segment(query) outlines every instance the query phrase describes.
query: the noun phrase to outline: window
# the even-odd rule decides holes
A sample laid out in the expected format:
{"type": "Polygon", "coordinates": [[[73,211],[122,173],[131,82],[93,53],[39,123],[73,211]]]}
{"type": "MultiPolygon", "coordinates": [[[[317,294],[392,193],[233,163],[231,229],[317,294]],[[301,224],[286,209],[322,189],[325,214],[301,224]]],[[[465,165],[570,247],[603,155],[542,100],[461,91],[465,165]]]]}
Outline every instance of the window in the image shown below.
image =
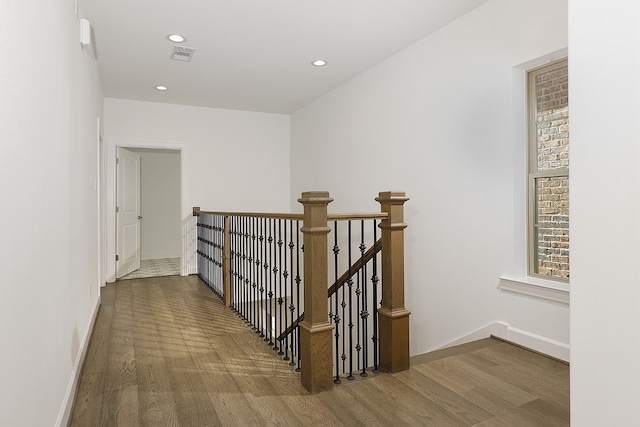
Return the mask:
{"type": "Polygon", "coordinates": [[[529,248],[528,267],[529,275],[567,282],[569,278],[569,120],[568,97],[568,68],[566,59],[528,72],[529,143],[528,182],[528,236],[529,248]]]}

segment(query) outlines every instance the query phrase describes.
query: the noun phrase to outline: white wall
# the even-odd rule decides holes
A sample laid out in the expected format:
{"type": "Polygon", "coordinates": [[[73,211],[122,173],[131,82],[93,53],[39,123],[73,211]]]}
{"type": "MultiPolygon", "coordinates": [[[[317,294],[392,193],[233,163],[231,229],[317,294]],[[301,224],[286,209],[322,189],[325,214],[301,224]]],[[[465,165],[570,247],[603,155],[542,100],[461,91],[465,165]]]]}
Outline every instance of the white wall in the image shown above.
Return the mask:
{"type": "Polygon", "coordinates": [[[291,202],[294,209],[301,190],[329,190],[334,200],[329,211],[379,211],[379,206],[373,200],[380,190],[404,190],[411,199],[406,205],[406,304],[411,313],[411,354],[418,354],[463,340],[493,333],[534,346],[540,343],[567,349],[569,341],[569,305],[499,291],[498,277],[524,275],[524,253],[514,243],[524,235],[525,219],[520,205],[525,190],[524,131],[513,124],[524,119],[524,108],[513,109],[514,102],[523,102],[524,82],[519,65],[567,47],[567,1],[492,0],[447,26],[293,114],[291,129],[291,202]]]}
{"type": "Polygon", "coordinates": [[[74,15],[74,0],[34,0],[27,2],[1,2],[0,9],[0,132],[0,195],[3,207],[0,211],[0,260],[2,267],[0,294],[0,335],[2,343],[0,354],[0,417],[4,426],[47,426],[65,423],[82,354],[99,298],[98,271],[98,218],[96,118],[101,115],[101,93],[95,60],[80,48],[78,19],[74,15]]]}
{"type": "MultiPolygon", "coordinates": [[[[181,150],[183,235],[189,234],[193,226],[190,222],[193,206],[200,206],[203,210],[287,212],[289,208],[289,175],[290,153],[289,128],[290,120],[288,115],[217,109],[106,98],[104,102],[104,127],[111,151],[115,152],[115,145],[135,145],[156,148],[177,148],[181,150]]],[[[107,281],[115,280],[115,209],[107,209],[107,281]]],[[[113,198],[115,178],[107,176],[107,206],[113,198]]],[[[187,248],[193,236],[183,239],[183,258],[194,251],[187,248]]],[[[183,272],[193,272],[195,258],[189,258],[186,267],[183,259],[183,272]]],[[[112,169],[107,164],[107,173],[112,169]]]]}
{"type": "Polygon", "coordinates": [[[130,149],[141,156],[141,215],[143,219],[141,223],[141,260],[181,257],[182,249],[180,199],[180,152],[175,150],[130,149]]]}
{"type": "Polygon", "coordinates": [[[571,146],[571,272],[572,276],[571,313],[571,422],[575,426],[637,425],[640,396],[640,342],[637,337],[640,330],[640,277],[638,266],[640,255],[640,131],[638,124],[640,113],[640,6],[636,1],[601,2],[593,0],[570,0],[569,7],[571,146]]]}
{"type": "Polygon", "coordinates": [[[212,210],[254,210],[260,207],[267,210],[289,210],[289,116],[285,115],[184,106],[106,98],[104,103],[105,119],[105,132],[108,139],[118,139],[184,143],[184,171],[188,184],[188,206],[183,207],[182,216],[190,214],[193,205],[212,210]]]}

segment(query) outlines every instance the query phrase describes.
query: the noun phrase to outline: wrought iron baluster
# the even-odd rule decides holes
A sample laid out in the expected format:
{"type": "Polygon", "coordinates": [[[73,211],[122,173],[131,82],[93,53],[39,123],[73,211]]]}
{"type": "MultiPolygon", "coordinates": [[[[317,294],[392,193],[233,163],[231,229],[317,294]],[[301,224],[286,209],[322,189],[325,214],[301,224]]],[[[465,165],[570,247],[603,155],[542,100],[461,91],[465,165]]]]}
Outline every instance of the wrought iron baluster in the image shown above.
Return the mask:
{"type": "MultiPolygon", "coordinates": [[[[378,318],[377,309],[379,305],[378,298],[378,287],[379,279],[377,269],[377,254],[374,254],[372,267],[373,269],[372,278],[373,290],[372,305],[374,309],[373,322],[373,333],[372,337],[374,354],[373,356],[374,368],[373,373],[379,373],[379,357],[378,334],[378,318]]],[[[377,221],[373,220],[373,237],[374,245],[377,241],[377,221]]]]}
{"type": "MultiPolygon", "coordinates": [[[[282,245],[284,245],[283,258],[282,263],[284,267],[282,271],[282,279],[284,292],[280,298],[284,297],[282,311],[283,320],[280,323],[280,332],[279,337],[286,330],[287,326],[287,285],[289,274],[289,270],[287,267],[287,222],[285,219],[284,225],[284,229],[282,241],[282,245]]],[[[286,337],[282,337],[286,339],[280,341],[280,354],[285,356],[281,360],[289,360],[289,349],[287,346],[287,342],[286,337]]]]}
{"type": "MultiPolygon", "coordinates": [[[[361,278],[362,272],[359,268],[356,274],[356,288],[355,292],[356,296],[356,336],[357,340],[356,347],[357,356],[356,357],[356,361],[357,369],[360,370],[361,359],[360,357],[362,348],[361,341],[361,328],[360,315],[361,311],[360,309],[362,289],[361,287],[362,283],[361,278]]],[[[349,308],[352,312],[353,307],[349,308]]]]}
{"type": "Polygon", "coordinates": [[[260,332],[260,218],[253,218],[254,226],[255,238],[253,241],[253,251],[254,255],[253,260],[253,278],[254,276],[253,286],[254,304],[256,313],[255,330],[258,335],[260,332]]]}
{"type": "MultiPolygon", "coordinates": [[[[296,280],[296,305],[299,313],[303,312],[300,305],[300,285],[301,281],[300,270],[300,248],[299,239],[300,229],[299,220],[296,220],[296,245],[297,249],[296,254],[296,280]]],[[[300,363],[301,359],[300,350],[300,325],[296,328],[297,334],[296,340],[297,346],[297,365],[296,372],[300,372],[300,363]]]]}
{"type": "Polygon", "coordinates": [[[213,246],[211,257],[216,259],[217,262],[210,266],[211,270],[215,270],[215,273],[211,272],[217,277],[218,297],[224,298],[223,267],[224,225],[224,216],[217,215],[211,217],[210,231],[213,236],[212,240],[217,241],[217,246],[213,246]]]}
{"type": "Polygon", "coordinates": [[[200,231],[201,256],[202,266],[201,273],[205,282],[209,288],[215,291],[211,283],[212,274],[211,273],[211,262],[210,260],[211,256],[210,235],[210,224],[213,219],[213,215],[203,214],[203,220],[200,231]]]}
{"type": "MultiPolygon", "coordinates": [[[[336,370],[334,382],[336,384],[341,384],[340,373],[340,364],[338,363],[340,351],[339,347],[340,329],[339,331],[340,319],[338,304],[338,294],[336,291],[333,297],[335,302],[334,308],[335,312],[334,312],[335,334],[334,332],[335,340],[335,370],[336,370]]],[[[338,221],[334,221],[334,245],[333,249],[334,257],[334,283],[337,283],[338,279],[339,259],[339,255],[340,249],[338,245],[338,221]]]]}
{"type": "Polygon", "coordinates": [[[234,232],[235,240],[235,266],[236,272],[235,276],[236,296],[236,309],[238,314],[242,317],[242,298],[241,275],[241,263],[240,240],[240,218],[235,216],[235,234],[234,232]]]}
{"type": "Polygon", "coordinates": [[[198,249],[197,254],[198,252],[198,273],[204,281],[204,269],[205,265],[204,258],[204,254],[203,229],[204,231],[203,225],[205,219],[203,214],[198,217],[197,229],[198,249]]]}
{"type": "Polygon", "coordinates": [[[234,240],[235,236],[233,226],[234,228],[234,218],[231,216],[229,216],[228,222],[229,231],[228,229],[229,252],[230,259],[229,260],[229,279],[230,283],[229,287],[231,294],[229,298],[230,305],[230,309],[234,310],[235,300],[235,272],[234,245],[234,240]]]}
{"type": "Polygon", "coordinates": [[[225,216],[217,215],[216,217],[212,217],[211,230],[215,240],[217,237],[217,247],[214,245],[212,258],[216,258],[217,262],[211,267],[212,269],[216,268],[218,281],[218,297],[224,298],[223,266],[224,235],[224,226],[225,216]]]}
{"type": "Polygon", "coordinates": [[[256,231],[258,227],[256,217],[251,217],[251,260],[248,261],[251,265],[251,293],[253,300],[251,305],[252,309],[253,329],[254,331],[258,329],[258,309],[257,305],[258,299],[258,285],[256,284],[257,278],[256,267],[258,260],[256,231]]]}
{"type": "Polygon", "coordinates": [[[356,379],[353,375],[353,328],[354,326],[352,312],[353,314],[352,293],[353,282],[351,266],[352,264],[352,228],[351,219],[348,222],[348,254],[349,276],[347,283],[348,285],[348,291],[349,331],[349,374],[347,378],[350,381],[356,379]]]}
{"type": "MultiPolygon", "coordinates": [[[[269,346],[274,346],[273,337],[273,321],[274,317],[273,315],[274,303],[273,298],[274,294],[273,289],[273,274],[271,274],[269,270],[267,270],[268,278],[268,304],[269,308],[268,327],[269,346]]],[[[274,240],[273,235],[273,222],[271,218],[269,218],[268,235],[269,261],[269,265],[273,266],[273,249],[272,245],[274,240]]]]}
{"type": "Polygon", "coordinates": [[[217,293],[213,263],[214,265],[214,254],[212,244],[213,238],[212,225],[215,220],[215,216],[206,214],[206,223],[203,229],[203,242],[204,250],[206,254],[204,258],[205,262],[206,262],[204,272],[206,278],[205,282],[212,291],[217,294],[217,293]]]}
{"type": "Polygon", "coordinates": [[[265,277],[263,273],[266,268],[266,258],[265,235],[265,225],[266,219],[262,218],[260,221],[260,232],[259,236],[261,259],[261,265],[262,267],[260,273],[260,324],[261,324],[259,336],[267,341],[265,333],[266,321],[265,317],[266,309],[265,286],[265,277]]]}
{"type": "Polygon", "coordinates": [[[225,238],[225,232],[226,234],[225,225],[227,221],[227,217],[222,215],[218,217],[218,238],[219,250],[218,255],[219,259],[220,289],[220,296],[224,299],[224,293],[227,292],[231,293],[230,289],[226,289],[225,286],[224,278],[229,272],[224,272],[225,264],[225,246],[230,244],[225,238]]]}
{"type": "Polygon", "coordinates": [[[242,238],[241,221],[241,217],[236,217],[237,228],[236,231],[236,255],[237,276],[236,281],[238,292],[238,301],[237,303],[239,316],[244,320],[244,296],[242,282],[243,282],[242,267],[242,238]]]}
{"type": "Polygon", "coordinates": [[[238,225],[238,217],[233,217],[234,228],[233,239],[232,238],[233,243],[232,250],[233,248],[232,259],[234,266],[234,277],[233,275],[234,285],[233,298],[236,304],[234,304],[236,313],[240,315],[240,290],[238,282],[239,274],[239,262],[238,233],[237,229],[238,225]]]}
{"type": "MultiPolygon", "coordinates": [[[[347,306],[346,299],[346,291],[347,287],[343,283],[342,288],[341,302],[342,314],[342,349],[341,357],[342,365],[342,372],[345,373],[346,371],[346,363],[347,359],[346,350],[347,347],[346,338],[347,337],[346,330],[347,325],[346,320],[346,310],[347,306]]],[[[350,273],[350,265],[351,261],[349,258],[349,275],[350,273]]]]}
{"type": "Polygon", "coordinates": [[[243,302],[242,286],[241,263],[241,235],[240,226],[241,218],[236,216],[236,230],[235,234],[236,246],[236,270],[237,274],[236,276],[237,298],[237,305],[238,313],[242,318],[243,310],[242,306],[243,302]]]}
{"type": "Polygon", "coordinates": [[[196,218],[196,250],[197,258],[196,256],[197,262],[197,274],[201,276],[201,266],[200,262],[201,252],[201,221],[203,217],[202,215],[201,215],[196,218]]]}
{"type": "Polygon", "coordinates": [[[244,262],[245,268],[245,290],[247,302],[246,303],[247,320],[248,326],[253,327],[252,306],[252,300],[253,302],[252,294],[251,281],[252,277],[251,272],[252,272],[251,265],[252,263],[250,237],[250,217],[244,217],[245,228],[244,233],[245,258],[244,262]]]}
{"type": "Polygon", "coordinates": [[[362,371],[360,375],[364,377],[368,376],[366,370],[368,363],[368,359],[367,324],[369,315],[367,309],[367,266],[365,262],[364,256],[366,248],[365,241],[365,221],[361,219],[361,242],[360,246],[361,256],[361,266],[362,288],[362,310],[360,314],[362,321],[362,338],[363,343],[362,362],[362,371]]]}
{"type": "Polygon", "coordinates": [[[208,230],[210,236],[209,240],[214,244],[209,246],[210,252],[209,257],[211,260],[209,264],[209,274],[214,278],[215,288],[217,288],[217,294],[220,298],[224,298],[224,291],[222,277],[222,253],[223,241],[222,237],[223,233],[223,228],[220,224],[220,221],[224,222],[224,217],[217,215],[211,215],[208,230]]]}
{"type": "MultiPolygon", "coordinates": [[[[282,312],[283,308],[282,289],[282,277],[281,273],[282,269],[282,236],[281,219],[277,219],[277,243],[278,248],[277,259],[277,267],[274,265],[274,280],[277,280],[278,284],[277,293],[277,310],[276,327],[275,329],[278,336],[282,331],[282,312]]],[[[284,353],[281,348],[281,343],[278,343],[276,339],[274,342],[274,350],[279,350],[277,354],[282,356],[284,353]]],[[[275,221],[274,223],[274,235],[276,234],[275,221]]]]}
{"type": "Polygon", "coordinates": [[[249,326],[253,326],[252,311],[251,279],[251,263],[252,259],[250,255],[250,217],[244,217],[243,221],[245,225],[244,234],[244,243],[245,253],[243,260],[245,275],[245,285],[247,322],[249,326]]]}
{"type": "MultiPolygon", "coordinates": [[[[293,275],[293,250],[295,246],[293,242],[293,220],[288,220],[290,232],[289,233],[289,242],[288,246],[290,251],[289,262],[289,270],[293,275]]],[[[289,282],[290,286],[289,292],[290,306],[289,304],[290,317],[290,321],[289,325],[293,325],[294,321],[294,315],[296,307],[293,302],[294,293],[293,286],[294,281],[292,275],[292,280],[289,282]]],[[[295,366],[294,357],[295,352],[293,346],[295,341],[293,331],[286,337],[287,351],[291,349],[291,360],[289,364],[291,366],[295,366]]],[[[288,357],[288,353],[285,357],[286,361],[288,357]]]]}
{"type": "Polygon", "coordinates": [[[242,216],[240,220],[242,224],[242,229],[240,232],[240,240],[242,243],[242,279],[241,283],[242,287],[242,309],[243,313],[242,317],[248,326],[251,322],[249,319],[249,280],[247,277],[248,272],[247,269],[247,217],[242,216]]]}
{"type": "Polygon", "coordinates": [[[206,284],[208,280],[207,275],[208,259],[207,261],[208,246],[206,243],[206,224],[207,218],[205,217],[200,225],[200,233],[201,255],[201,260],[202,264],[201,268],[201,272],[206,284]]]}
{"type": "Polygon", "coordinates": [[[208,239],[208,251],[210,260],[208,264],[208,273],[213,290],[216,295],[221,296],[222,293],[220,288],[220,284],[218,278],[218,249],[217,251],[218,240],[217,223],[218,219],[218,215],[210,215],[210,220],[207,229],[208,239]]]}
{"type": "Polygon", "coordinates": [[[216,232],[214,225],[216,223],[217,215],[207,215],[207,225],[205,229],[207,252],[207,282],[209,286],[218,297],[222,297],[222,290],[217,278],[218,278],[216,266],[216,246],[215,248],[216,232]]]}
{"type": "MultiPolygon", "coordinates": [[[[232,217],[227,216],[225,219],[225,230],[226,236],[225,243],[228,247],[228,254],[229,258],[227,262],[224,263],[229,265],[228,266],[229,271],[227,273],[229,283],[228,288],[230,295],[228,296],[230,307],[233,310],[233,279],[233,245],[232,241],[233,237],[232,232],[232,217]]],[[[227,251],[226,247],[224,251],[227,251]]]]}
{"type": "Polygon", "coordinates": [[[242,296],[242,288],[241,284],[242,280],[241,271],[241,251],[240,244],[241,240],[240,233],[240,218],[236,216],[235,220],[236,224],[235,237],[235,249],[236,255],[235,259],[236,267],[236,290],[237,300],[236,304],[238,313],[242,318],[242,305],[243,301],[242,296]]]}
{"type": "Polygon", "coordinates": [[[196,256],[197,270],[197,274],[202,278],[201,263],[201,224],[202,214],[196,218],[196,250],[197,258],[196,256]]]}
{"type": "Polygon", "coordinates": [[[234,306],[235,293],[234,291],[235,281],[234,272],[235,268],[234,261],[234,245],[233,238],[234,240],[233,227],[234,221],[233,217],[229,216],[228,219],[228,233],[229,255],[229,273],[228,271],[229,279],[229,290],[231,294],[229,297],[230,308],[235,311],[234,306]]]}
{"type": "Polygon", "coordinates": [[[202,254],[201,258],[202,262],[202,273],[203,279],[209,288],[215,293],[214,278],[212,271],[212,261],[211,236],[210,223],[214,220],[213,215],[204,214],[203,223],[200,231],[202,254]]]}
{"type": "Polygon", "coordinates": [[[214,248],[212,245],[214,238],[213,224],[215,223],[215,215],[207,215],[206,221],[206,225],[203,230],[205,237],[205,242],[204,242],[206,254],[205,261],[206,259],[206,282],[210,288],[217,294],[218,294],[216,286],[214,270],[214,265],[215,255],[214,248]]]}
{"type": "Polygon", "coordinates": [[[203,216],[202,221],[199,225],[199,236],[200,252],[200,256],[199,260],[201,264],[199,266],[199,270],[205,283],[207,283],[207,261],[206,257],[207,251],[207,246],[205,242],[206,240],[205,227],[207,218],[203,216]]]}
{"type": "Polygon", "coordinates": [[[258,252],[260,255],[260,259],[257,264],[258,264],[258,282],[260,295],[260,299],[258,305],[260,312],[258,315],[258,330],[256,331],[262,339],[264,336],[264,309],[262,306],[264,299],[264,280],[262,272],[265,258],[264,253],[265,250],[264,245],[264,218],[259,218],[258,222],[260,226],[258,232],[258,239],[259,247],[258,252]]]}
{"type": "Polygon", "coordinates": [[[220,281],[220,294],[224,299],[224,293],[231,291],[225,288],[225,283],[224,278],[229,272],[224,272],[225,264],[225,245],[230,245],[225,239],[225,224],[227,220],[225,216],[222,215],[218,217],[218,252],[220,281]]]}
{"type": "Polygon", "coordinates": [[[206,213],[203,217],[203,222],[200,230],[202,254],[202,271],[203,279],[209,288],[215,292],[215,288],[212,283],[213,276],[211,272],[211,247],[210,243],[211,237],[210,224],[213,220],[213,216],[206,213]]]}
{"type": "Polygon", "coordinates": [[[215,270],[215,246],[213,246],[215,238],[214,226],[216,218],[214,215],[207,215],[207,225],[204,231],[206,235],[207,265],[206,271],[207,277],[207,281],[211,289],[219,296],[221,295],[217,286],[215,270]]]}

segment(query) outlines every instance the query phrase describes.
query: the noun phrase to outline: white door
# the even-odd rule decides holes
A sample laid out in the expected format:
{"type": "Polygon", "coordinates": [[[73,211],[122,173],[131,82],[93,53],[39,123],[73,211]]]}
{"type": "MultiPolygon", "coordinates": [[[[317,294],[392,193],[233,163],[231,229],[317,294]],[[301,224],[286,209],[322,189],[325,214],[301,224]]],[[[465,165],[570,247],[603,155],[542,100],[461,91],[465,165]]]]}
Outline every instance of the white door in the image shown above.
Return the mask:
{"type": "Polygon", "coordinates": [[[140,255],[141,251],[140,234],[140,191],[140,156],[128,150],[118,147],[117,152],[116,222],[117,226],[117,248],[116,277],[119,278],[140,268],[140,255]]]}

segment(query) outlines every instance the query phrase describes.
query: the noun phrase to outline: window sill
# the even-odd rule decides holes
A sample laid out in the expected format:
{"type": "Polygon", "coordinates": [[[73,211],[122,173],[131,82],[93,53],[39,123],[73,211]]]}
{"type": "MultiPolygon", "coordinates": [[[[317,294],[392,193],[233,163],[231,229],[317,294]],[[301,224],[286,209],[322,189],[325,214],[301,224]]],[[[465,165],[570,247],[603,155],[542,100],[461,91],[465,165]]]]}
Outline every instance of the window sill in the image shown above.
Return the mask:
{"type": "Polygon", "coordinates": [[[568,306],[570,301],[570,291],[569,284],[531,277],[524,277],[514,278],[500,277],[499,282],[499,289],[507,292],[530,296],[546,300],[557,302],[568,306]]]}

